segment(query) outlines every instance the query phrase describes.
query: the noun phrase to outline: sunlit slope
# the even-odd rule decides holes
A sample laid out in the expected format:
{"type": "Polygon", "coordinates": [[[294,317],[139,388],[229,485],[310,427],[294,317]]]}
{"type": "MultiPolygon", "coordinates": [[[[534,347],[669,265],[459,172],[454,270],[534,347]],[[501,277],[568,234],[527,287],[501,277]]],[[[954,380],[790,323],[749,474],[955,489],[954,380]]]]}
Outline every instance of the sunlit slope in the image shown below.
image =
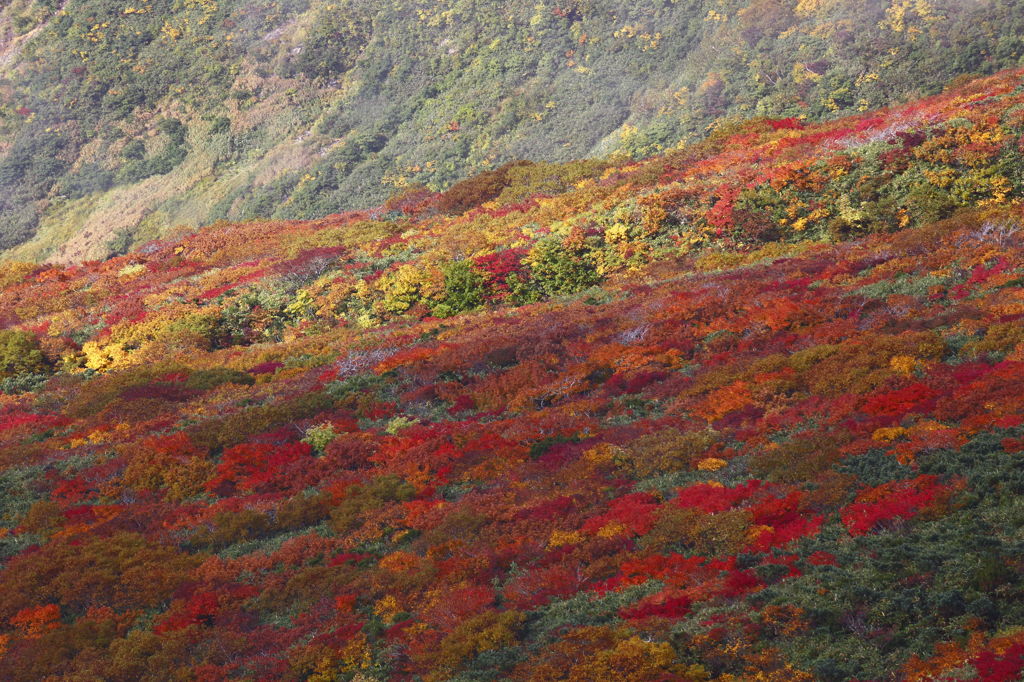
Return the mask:
{"type": "Polygon", "coordinates": [[[473,178],[442,194],[412,191],[375,210],[306,221],[221,224],[153,243],[119,258],[70,266],[7,265],[0,275],[0,678],[14,680],[693,680],[1016,679],[1024,668],[1020,453],[1024,452],[1024,253],[1020,196],[1021,73],[1006,72],[934,98],[813,127],[786,118],[747,122],[698,145],[639,163],[519,164],[473,178]]]}

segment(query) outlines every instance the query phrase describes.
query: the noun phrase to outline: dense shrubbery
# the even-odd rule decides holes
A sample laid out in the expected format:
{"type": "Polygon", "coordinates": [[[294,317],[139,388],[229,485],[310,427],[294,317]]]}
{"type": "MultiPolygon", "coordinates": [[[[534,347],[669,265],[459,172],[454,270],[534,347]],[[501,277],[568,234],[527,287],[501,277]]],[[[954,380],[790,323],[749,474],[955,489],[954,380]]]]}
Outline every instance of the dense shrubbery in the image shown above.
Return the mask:
{"type": "Polygon", "coordinates": [[[161,175],[169,173],[184,160],[188,152],[186,141],[187,129],[178,119],[162,119],[157,128],[166,138],[166,144],[157,152],[148,156],[144,144],[138,139],[133,140],[126,145],[122,153],[126,163],[119,169],[116,179],[122,183],[134,183],[154,175],[161,175]]]}
{"type": "Polygon", "coordinates": [[[25,374],[38,373],[48,368],[48,362],[40,349],[38,340],[29,333],[12,330],[0,330],[0,379],[6,379],[25,374]]]}
{"type": "MultiPolygon", "coordinates": [[[[537,194],[556,194],[608,167],[608,162],[580,162],[574,171],[545,163],[619,152],[638,159],[673,149],[680,142],[729,131],[737,117],[824,120],[935,92],[957,75],[1017,67],[1024,51],[1020,0],[968,4],[952,0],[815,2],[729,0],[643,4],[614,0],[558,6],[480,1],[470,8],[462,3],[315,2],[302,0],[258,8],[237,0],[125,6],[108,0],[72,0],[64,5],[37,1],[30,12],[17,2],[0,11],[1,18],[31,34],[2,67],[11,89],[0,99],[0,218],[0,249],[39,237],[18,255],[69,260],[108,256],[117,233],[142,242],[173,226],[255,218],[312,218],[379,203],[398,188],[423,186],[446,191],[438,210],[459,212],[500,191],[499,201],[512,204],[537,194]],[[529,166],[502,166],[521,157],[540,162],[529,166]],[[476,171],[498,170],[452,186],[476,171]]],[[[744,228],[757,237],[771,233],[757,220],[744,228]]]]}
{"type": "Polygon", "coordinates": [[[222,224],[101,262],[64,267],[10,264],[0,273],[0,583],[0,679],[465,679],[692,680],[1017,679],[1024,670],[1024,570],[1021,559],[1024,429],[1024,255],[1019,177],[1011,166],[1020,142],[1021,73],[1006,73],[925,102],[819,126],[765,119],[736,126],[699,145],[639,163],[516,166],[498,195],[457,216],[436,209],[437,194],[415,190],[380,210],[311,222],[222,224]]]}
{"type": "Polygon", "coordinates": [[[480,173],[457,183],[440,195],[437,200],[437,206],[440,210],[450,213],[459,214],[496,198],[509,186],[513,169],[533,165],[525,161],[519,161],[504,165],[497,169],[480,173]]]}

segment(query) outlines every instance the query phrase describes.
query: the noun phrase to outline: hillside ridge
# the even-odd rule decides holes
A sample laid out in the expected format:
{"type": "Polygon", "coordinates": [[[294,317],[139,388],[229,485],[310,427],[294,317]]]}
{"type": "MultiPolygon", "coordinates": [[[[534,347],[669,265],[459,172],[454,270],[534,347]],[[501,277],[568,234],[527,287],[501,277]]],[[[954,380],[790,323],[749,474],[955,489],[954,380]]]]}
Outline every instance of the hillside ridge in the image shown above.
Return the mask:
{"type": "Polygon", "coordinates": [[[384,0],[286,0],[259,6],[235,0],[113,2],[109,0],[16,0],[0,8],[0,32],[20,48],[0,72],[0,245],[5,259],[71,263],[118,254],[184,225],[194,228],[220,220],[309,219],[379,204],[399,189],[421,185],[433,191],[517,159],[556,162],[621,153],[640,159],[704,138],[716,126],[738,118],[763,117],[826,120],[936,93],[950,80],[1020,66],[1024,48],[1021,0],[966,3],[950,0],[712,0],[648,3],[596,0],[510,4],[487,0],[404,1],[384,0]]]}

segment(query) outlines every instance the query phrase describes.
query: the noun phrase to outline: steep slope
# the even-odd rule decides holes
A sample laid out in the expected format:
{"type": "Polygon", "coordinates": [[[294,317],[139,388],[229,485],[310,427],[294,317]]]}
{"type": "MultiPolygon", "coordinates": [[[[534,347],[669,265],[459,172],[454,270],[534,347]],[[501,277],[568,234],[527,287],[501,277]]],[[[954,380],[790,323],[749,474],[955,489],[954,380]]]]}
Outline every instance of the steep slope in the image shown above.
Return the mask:
{"type": "Polygon", "coordinates": [[[154,0],[129,4],[107,0],[17,0],[0,11],[0,227],[0,246],[13,258],[70,262],[103,257],[182,225],[197,226],[220,220],[318,218],[336,211],[370,207],[407,184],[442,190],[456,180],[518,158],[555,161],[620,152],[640,157],[707,135],[707,126],[730,116],[830,118],[934,92],[956,75],[991,72],[1020,64],[1024,14],[1020,0],[965,2],[953,0],[712,0],[639,4],[614,0],[525,3],[467,0],[248,3],[237,0],[154,0]]]}
{"type": "Polygon", "coordinates": [[[378,210],[303,222],[224,224],[150,244],[123,257],[66,267],[11,263],[0,270],[0,667],[3,679],[715,680],[1014,679],[1024,670],[1024,525],[1020,455],[1024,450],[1024,261],[1021,166],[1024,95],[1021,72],[1006,72],[903,107],[805,128],[796,120],[753,120],[695,146],[637,163],[520,164],[473,178],[444,193],[410,192],[378,210]]]}

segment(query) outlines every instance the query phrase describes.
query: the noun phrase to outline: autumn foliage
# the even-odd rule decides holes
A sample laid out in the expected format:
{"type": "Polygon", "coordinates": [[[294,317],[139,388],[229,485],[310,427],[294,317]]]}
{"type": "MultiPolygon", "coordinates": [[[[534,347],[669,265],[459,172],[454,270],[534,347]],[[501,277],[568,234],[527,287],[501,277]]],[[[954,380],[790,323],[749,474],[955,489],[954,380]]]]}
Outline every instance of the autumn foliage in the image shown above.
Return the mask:
{"type": "Polygon", "coordinates": [[[448,680],[1016,680],[1024,669],[1024,579],[1020,548],[1024,403],[1024,245],[1021,241],[1020,73],[1005,73],[902,108],[806,127],[794,121],[760,122],[644,162],[596,168],[554,193],[516,194],[546,180],[527,164],[462,188],[458,197],[415,196],[417,208],[392,219],[351,213],[314,222],[224,224],[103,262],[15,269],[0,292],[0,320],[31,353],[32,367],[9,365],[0,392],[0,678],[14,680],[448,680]]]}

